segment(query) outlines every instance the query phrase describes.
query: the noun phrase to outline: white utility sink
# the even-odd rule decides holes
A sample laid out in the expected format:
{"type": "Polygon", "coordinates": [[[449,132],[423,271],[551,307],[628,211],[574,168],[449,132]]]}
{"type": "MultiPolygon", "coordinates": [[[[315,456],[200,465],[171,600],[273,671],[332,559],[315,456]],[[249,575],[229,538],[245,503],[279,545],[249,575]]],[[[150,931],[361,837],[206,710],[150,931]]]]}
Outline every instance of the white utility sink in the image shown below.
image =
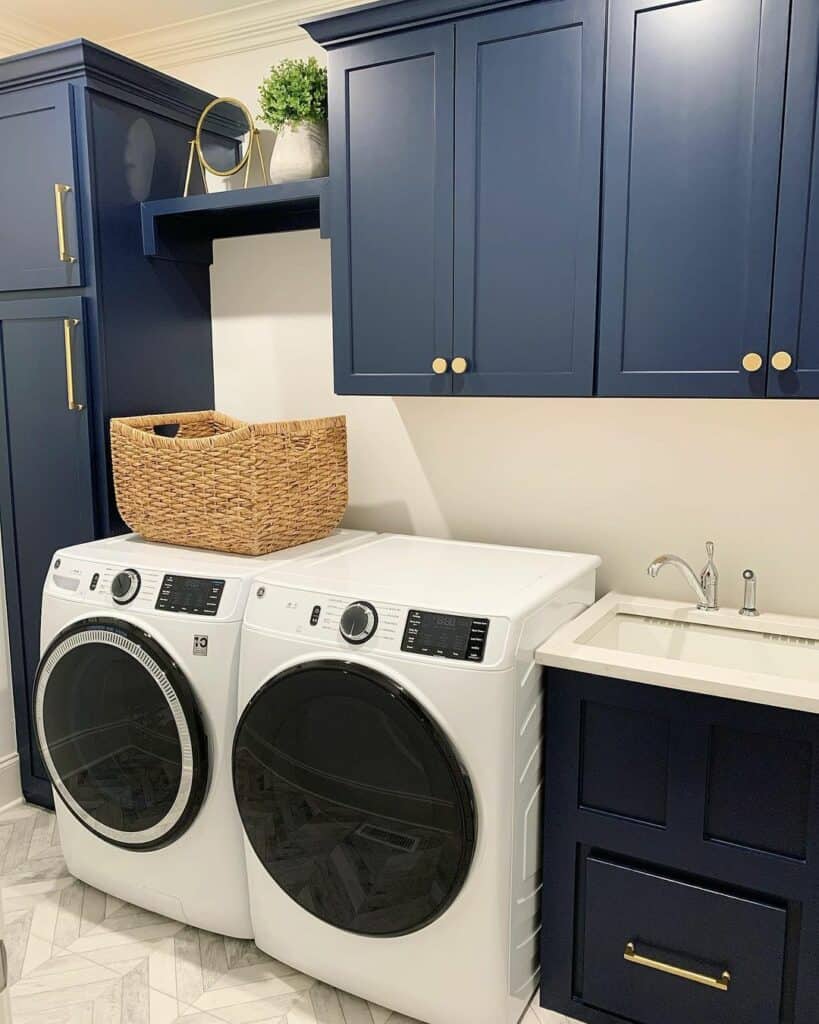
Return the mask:
{"type": "Polygon", "coordinates": [[[819,713],[819,620],[768,614],[752,617],[741,616],[734,608],[708,611],[675,602],[611,593],[556,631],[535,653],[540,664],[660,686],[819,713]]]}
{"type": "Polygon", "coordinates": [[[578,643],[596,647],[743,671],[768,674],[798,679],[815,679],[819,689],[819,640],[744,629],[662,618],[618,611],[578,639],[578,643]]]}

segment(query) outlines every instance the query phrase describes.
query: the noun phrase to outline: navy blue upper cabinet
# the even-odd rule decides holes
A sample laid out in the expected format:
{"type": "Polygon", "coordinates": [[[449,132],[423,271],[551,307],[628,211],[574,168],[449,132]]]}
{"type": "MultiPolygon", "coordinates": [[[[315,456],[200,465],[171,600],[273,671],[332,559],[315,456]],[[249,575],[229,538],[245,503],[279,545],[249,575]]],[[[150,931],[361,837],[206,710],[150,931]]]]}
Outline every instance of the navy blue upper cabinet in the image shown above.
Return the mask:
{"type": "Polygon", "coordinates": [[[770,352],[773,359],[768,375],[768,394],[775,396],[819,397],[819,102],[819,4],[814,0],[794,0],[785,117],[770,352]],[[785,370],[775,368],[786,364],[791,363],[785,370]]]}
{"type": "Polygon", "coordinates": [[[450,25],[414,31],[352,45],[330,55],[329,66],[331,96],[330,138],[332,173],[332,255],[335,388],[338,393],[377,394],[441,394],[451,389],[451,376],[433,372],[435,358],[449,359],[452,352],[452,259],[454,30],[450,25]]]}
{"type": "MultiPolygon", "coordinates": [[[[366,394],[589,395],[593,389],[604,47],[605,0],[546,0],[532,4],[339,46],[330,53],[331,214],[335,383],[336,392],[366,394]]],[[[325,43],[328,22],[322,20],[307,27],[325,43]]],[[[387,10],[375,8],[370,17],[380,18],[387,10]]]]}
{"type": "Polygon", "coordinates": [[[466,373],[454,376],[454,392],[470,395],[589,395],[593,392],[605,21],[605,0],[550,0],[461,21],[456,25],[454,354],[467,360],[466,373]]]}
{"type": "Polygon", "coordinates": [[[603,395],[696,396],[756,396],[765,394],[769,323],[789,10],[785,0],[685,0],[659,4],[642,0],[612,0],[606,100],[598,392],[603,395]],[[743,358],[751,352],[762,357],[762,368],[753,373],[743,369],[743,358]]]}
{"type": "Polygon", "coordinates": [[[0,95],[0,280],[0,291],[76,286],[83,283],[78,229],[74,131],[71,88],[66,82],[0,95]]]}

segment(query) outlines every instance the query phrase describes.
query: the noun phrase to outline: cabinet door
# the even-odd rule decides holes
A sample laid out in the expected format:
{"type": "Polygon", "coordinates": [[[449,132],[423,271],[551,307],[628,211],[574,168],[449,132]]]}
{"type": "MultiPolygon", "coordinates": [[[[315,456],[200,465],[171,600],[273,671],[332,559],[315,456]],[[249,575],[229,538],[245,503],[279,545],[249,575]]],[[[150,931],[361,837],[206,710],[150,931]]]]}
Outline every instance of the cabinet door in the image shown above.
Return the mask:
{"type": "Polygon", "coordinates": [[[0,353],[2,360],[2,387],[0,391],[0,509],[15,709],[24,793],[42,802],[49,789],[36,745],[30,715],[32,686],[39,657],[41,589],[54,551],[60,547],[94,539],[95,533],[82,299],[48,300],[0,303],[0,353]],[[81,409],[69,409],[69,380],[73,384],[74,400],[81,409]]]}
{"type": "Polygon", "coordinates": [[[813,0],[795,0],[793,9],[784,133],[770,350],[770,355],[784,351],[791,359],[791,364],[784,372],[771,365],[768,372],[768,393],[773,396],[819,397],[819,5],[813,0]]]}
{"type": "Polygon", "coordinates": [[[763,396],[765,389],[764,357],[767,350],[789,5],[781,0],[689,0],[660,4],[639,0],[616,0],[612,3],[606,101],[598,393],[606,395],[689,396],[763,396]],[[743,368],[743,357],[750,352],[763,356],[763,368],[751,373],[743,368]]]}
{"type": "Polygon", "coordinates": [[[454,377],[454,393],[481,395],[589,395],[593,394],[605,20],[605,0],[552,0],[462,21],[456,29],[455,222],[454,354],[467,359],[467,372],[454,377]]]}
{"type": "Polygon", "coordinates": [[[0,292],[33,289],[78,286],[83,283],[80,257],[71,92],[67,83],[23,90],[0,96],[0,287],[0,292]]]}
{"type": "Polygon", "coordinates": [[[453,27],[443,26],[413,31],[350,46],[330,54],[330,138],[332,173],[332,264],[335,391],[342,394],[441,394],[451,389],[451,375],[434,373],[432,365],[437,356],[449,360],[452,350],[453,27]]]}

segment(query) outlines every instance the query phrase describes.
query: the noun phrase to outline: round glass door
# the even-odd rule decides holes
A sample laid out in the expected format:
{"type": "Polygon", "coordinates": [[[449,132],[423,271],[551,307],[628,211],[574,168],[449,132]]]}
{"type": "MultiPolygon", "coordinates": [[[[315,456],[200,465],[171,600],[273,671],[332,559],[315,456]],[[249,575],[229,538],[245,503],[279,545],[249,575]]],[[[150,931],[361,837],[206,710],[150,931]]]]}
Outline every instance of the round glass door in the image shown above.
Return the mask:
{"type": "Polygon", "coordinates": [[[426,926],[448,907],[464,883],[475,847],[475,815],[469,781],[448,739],[416,701],[384,675],[364,667],[340,661],[315,661],[292,668],[273,678],[255,696],[240,718],[234,744],[234,786],[241,818],[252,847],[274,881],[303,908],[330,924],[359,934],[381,936],[406,934],[426,926]]]}
{"type": "Polygon", "coordinates": [[[117,845],[135,848],[157,848],[177,838],[192,822],[204,798],[208,775],[206,738],[190,685],[170,656],[147,633],[122,621],[90,618],[68,628],[56,637],[39,663],[34,692],[35,723],[41,752],[54,788],[69,810],[96,834],[117,845]]]}

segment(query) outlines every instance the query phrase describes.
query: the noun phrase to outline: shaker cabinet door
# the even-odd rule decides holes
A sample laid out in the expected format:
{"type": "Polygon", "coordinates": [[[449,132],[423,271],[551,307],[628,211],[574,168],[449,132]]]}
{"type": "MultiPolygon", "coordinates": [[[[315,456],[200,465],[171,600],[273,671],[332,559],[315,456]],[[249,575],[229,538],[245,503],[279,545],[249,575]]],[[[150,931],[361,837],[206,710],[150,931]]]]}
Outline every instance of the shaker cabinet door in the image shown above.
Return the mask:
{"type": "Polygon", "coordinates": [[[83,284],[80,250],[79,209],[75,172],[75,156],[71,85],[62,84],[26,89],[0,96],[0,275],[0,292],[79,286],[83,284]]]}
{"type": "Polygon", "coordinates": [[[52,555],[60,547],[93,540],[95,533],[82,299],[74,298],[0,303],[0,356],[3,362],[0,392],[0,509],[12,671],[16,696],[18,741],[24,792],[42,801],[49,789],[29,718],[33,683],[40,652],[40,612],[42,588],[52,555]]]}
{"type": "Polygon", "coordinates": [[[775,397],[819,397],[819,5],[813,0],[794,0],[790,46],[788,83],[786,100],[770,348],[771,363],[768,374],[768,394],[775,397]]]}
{"type": "Polygon", "coordinates": [[[433,370],[435,359],[450,361],[452,343],[453,63],[454,27],[441,25],[355,44],[329,54],[330,138],[332,173],[332,258],[335,391],[344,394],[442,394],[451,390],[451,374],[433,370]]]}
{"type": "Polygon", "coordinates": [[[455,395],[592,395],[594,371],[605,19],[605,0],[550,0],[465,20],[456,25],[454,355],[466,359],[466,372],[452,376],[455,395]]]}
{"type": "Polygon", "coordinates": [[[789,11],[786,1],[692,0],[658,3],[641,0],[613,0],[611,10],[605,124],[598,393],[606,396],[761,396],[765,393],[770,305],[789,11]]]}

